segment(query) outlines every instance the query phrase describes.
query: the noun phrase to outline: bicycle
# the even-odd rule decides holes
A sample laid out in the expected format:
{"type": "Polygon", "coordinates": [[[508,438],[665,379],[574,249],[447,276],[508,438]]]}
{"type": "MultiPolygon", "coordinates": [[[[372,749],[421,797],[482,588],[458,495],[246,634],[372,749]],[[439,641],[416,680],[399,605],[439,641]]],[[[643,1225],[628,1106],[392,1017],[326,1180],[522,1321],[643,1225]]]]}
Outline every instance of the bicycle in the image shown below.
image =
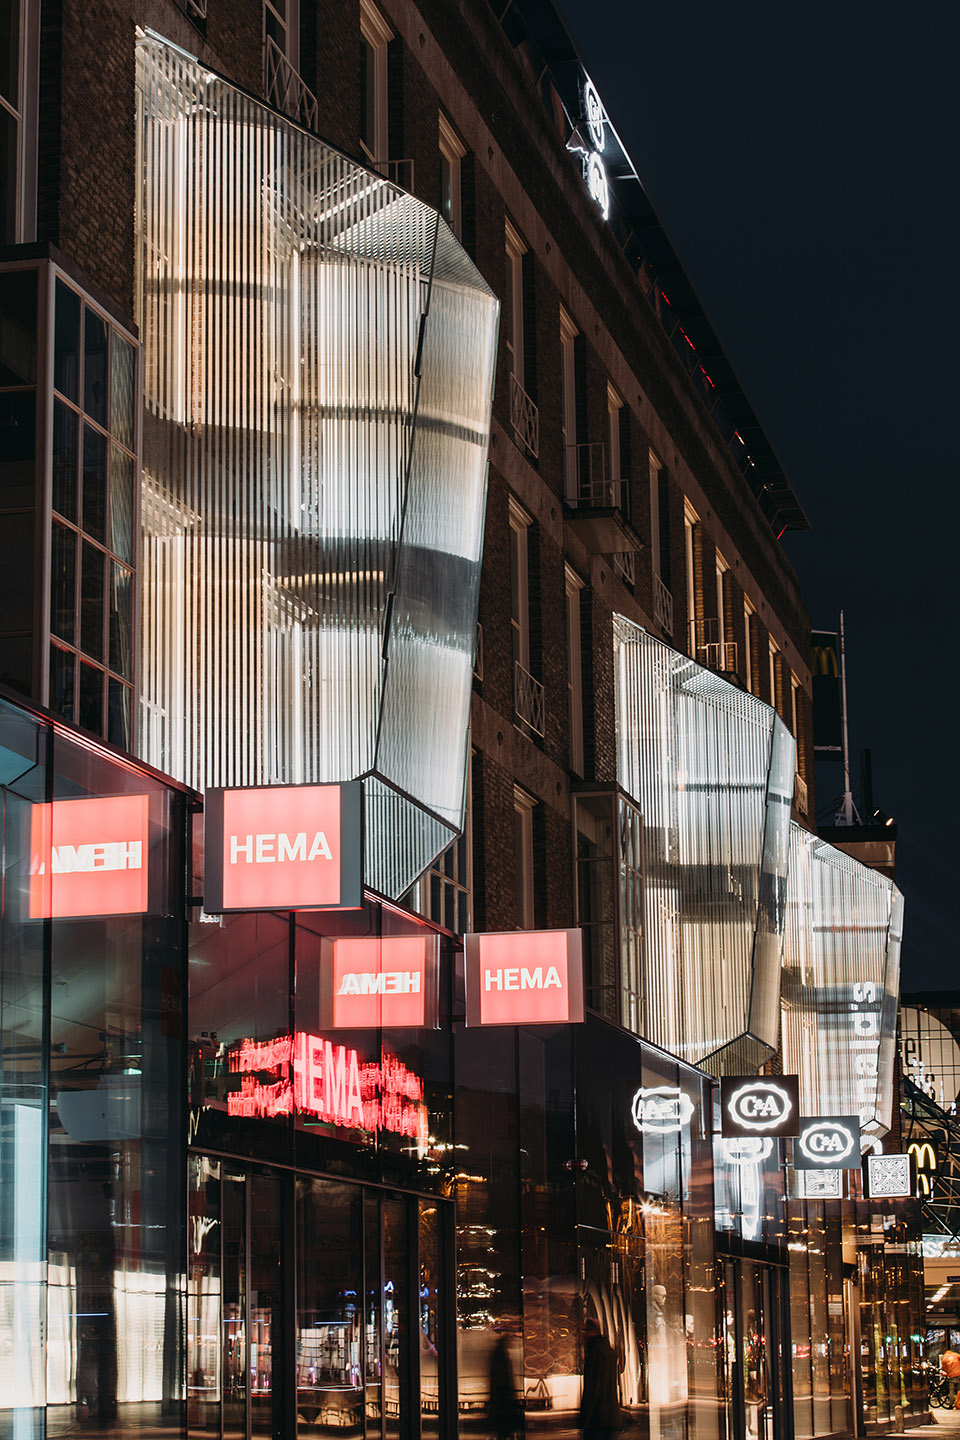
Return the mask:
{"type": "Polygon", "coordinates": [[[929,1383],[928,1402],[931,1408],[950,1408],[951,1404],[949,1378],[940,1371],[933,1371],[930,1376],[929,1383]]]}

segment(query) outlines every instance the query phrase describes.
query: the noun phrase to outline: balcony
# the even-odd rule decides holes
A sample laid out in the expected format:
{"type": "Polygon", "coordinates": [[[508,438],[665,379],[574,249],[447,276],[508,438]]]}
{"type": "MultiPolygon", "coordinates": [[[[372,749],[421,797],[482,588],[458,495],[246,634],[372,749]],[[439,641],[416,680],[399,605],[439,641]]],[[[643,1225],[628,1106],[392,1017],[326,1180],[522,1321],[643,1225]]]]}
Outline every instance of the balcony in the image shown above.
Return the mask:
{"type": "Polygon", "coordinates": [[[634,588],[636,581],[636,564],[637,556],[635,551],[628,551],[616,552],[611,555],[612,568],[627,585],[634,588]]]}
{"type": "Polygon", "coordinates": [[[515,661],[515,717],[532,732],[542,737],[544,733],[544,686],[522,666],[519,661],[515,661]]]}
{"type": "Polygon", "coordinates": [[[484,666],[483,661],[483,634],[482,625],[478,623],[476,632],[475,649],[473,665],[473,677],[482,683],[484,666]]]}
{"type": "Polygon", "coordinates": [[[527,394],[513,373],[510,373],[510,417],[513,428],[520,444],[536,459],[539,455],[539,411],[537,405],[527,394]]]}
{"type": "Polygon", "coordinates": [[[411,157],[387,161],[385,166],[387,177],[391,182],[410,193],[414,191],[414,161],[411,157]]]}
{"type": "Polygon", "coordinates": [[[671,591],[665,586],[658,574],[653,576],[653,590],[654,612],[656,621],[669,636],[673,634],[673,599],[671,591]]]}
{"type": "Polygon", "coordinates": [[[794,803],[798,812],[804,816],[808,815],[808,809],[809,803],[807,783],[800,773],[796,771],[794,782],[794,803]]]}
{"type": "Polygon", "coordinates": [[[738,644],[734,641],[720,640],[720,623],[716,616],[690,621],[690,654],[700,664],[740,684],[738,669],[738,644]]]}
{"type": "Polygon", "coordinates": [[[628,521],[629,485],[624,478],[608,479],[604,445],[598,442],[567,446],[565,459],[567,524],[592,553],[614,556],[626,552],[639,552],[643,543],[628,521]]]}
{"type": "Polygon", "coordinates": [[[268,103],[304,128],[316,133],[318,117],[317,99],[273,39],[269,35],[266,40],[265,61],[265,89],[268,103]]]}

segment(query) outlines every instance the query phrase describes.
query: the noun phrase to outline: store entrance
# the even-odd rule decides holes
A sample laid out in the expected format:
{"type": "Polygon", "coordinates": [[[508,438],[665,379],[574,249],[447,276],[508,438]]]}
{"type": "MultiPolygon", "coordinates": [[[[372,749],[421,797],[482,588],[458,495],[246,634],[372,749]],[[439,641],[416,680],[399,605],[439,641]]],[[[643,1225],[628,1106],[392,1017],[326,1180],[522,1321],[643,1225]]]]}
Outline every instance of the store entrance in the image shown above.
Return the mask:
{"type": "Polygon", "coordinates": [[[724,1347],[726,1383],[734,1434],[738,1440],[788,1440],[792,1433],[791,1412],[782,1325],[781,1271],[773,1267],[729,1260],[724,1265],[724,1347]]]}
{"type": "Polygon", "coordinates": [[[187,1339],[188,1436],[227,1440],[300,1440],[336,1436],[344,1440],[440,1440],[447,1434],[446,1409],[449,1393],[444,1245],[447,1216],[443,1202],[376,1190],[332,1179],[283,1173],[207,1157],[191,1157],[187,1339]]]}

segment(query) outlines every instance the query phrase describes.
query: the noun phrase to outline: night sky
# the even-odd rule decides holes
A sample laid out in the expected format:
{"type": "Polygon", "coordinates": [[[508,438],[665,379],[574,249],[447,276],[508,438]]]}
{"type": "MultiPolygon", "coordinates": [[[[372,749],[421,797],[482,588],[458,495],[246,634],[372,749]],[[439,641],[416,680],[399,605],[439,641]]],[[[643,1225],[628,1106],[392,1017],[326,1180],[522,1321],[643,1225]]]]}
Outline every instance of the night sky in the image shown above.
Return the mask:
{"type": "MultiPolygon", "coordinates": [[[[960,307],[957,254],[960,237],[960,4],[863,4],[848,0],[792,7],[779,0],[626,5],[622,0],[560,0],[562,11],[625,147],[807,515],[813,531],[783,537],[815,628],[836,629],[841,607],[845,613],[853,798],[860,804],[860,751],[872,752],[874,803],[898,825],[898,882],[906,897],[902,988],[960,988],[954,909],[960,890],[955,798],[960,641],[956,546],[960,307]]],[[[819,785],[818,818],[827,820],[843,787],[839,770],[835,787],[819,785]]]]}

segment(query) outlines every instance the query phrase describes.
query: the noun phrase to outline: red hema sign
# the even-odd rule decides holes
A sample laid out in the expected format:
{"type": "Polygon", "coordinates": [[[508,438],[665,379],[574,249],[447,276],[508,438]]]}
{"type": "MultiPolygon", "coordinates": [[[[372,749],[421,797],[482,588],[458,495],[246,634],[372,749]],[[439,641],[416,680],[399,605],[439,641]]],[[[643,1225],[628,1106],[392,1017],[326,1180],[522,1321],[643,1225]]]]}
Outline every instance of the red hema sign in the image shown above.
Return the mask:
{"type": "Polygon", "coordinates": [[[465,935],[466,1024],[471,1025],[519,1025],[578,1022],[584,1019],[581,932],[575,929],[539,932],[520,931],[465,935]]]}
{"type": "Polygon", "coordinates": [[[420,935],[409,936],[336,938],[329,944],[329,959],[324,962],[324,990],[329,982],[331,994],[332,1027],[338,1029],[395,1028],[420,1028],[436,1024],[436,969],[438,950],[438,936],[420,935]]]}
{"type": "Polygon", "coordinates": [[[29,915],[30,919],[138,914],[148,910],[148,848],[149,798],[145,793],[136,795],[63,800],[34,805],[31,812],[29,915]]]}
{"type": "Polygon", "coordinates": [[[362,902],[361,828],[361,787],[359,781],[340,785],[327,785],[208,790],[205,799],[204,909],[209,913],[240,911],[322,908],[357,908],[362,902]]]}

